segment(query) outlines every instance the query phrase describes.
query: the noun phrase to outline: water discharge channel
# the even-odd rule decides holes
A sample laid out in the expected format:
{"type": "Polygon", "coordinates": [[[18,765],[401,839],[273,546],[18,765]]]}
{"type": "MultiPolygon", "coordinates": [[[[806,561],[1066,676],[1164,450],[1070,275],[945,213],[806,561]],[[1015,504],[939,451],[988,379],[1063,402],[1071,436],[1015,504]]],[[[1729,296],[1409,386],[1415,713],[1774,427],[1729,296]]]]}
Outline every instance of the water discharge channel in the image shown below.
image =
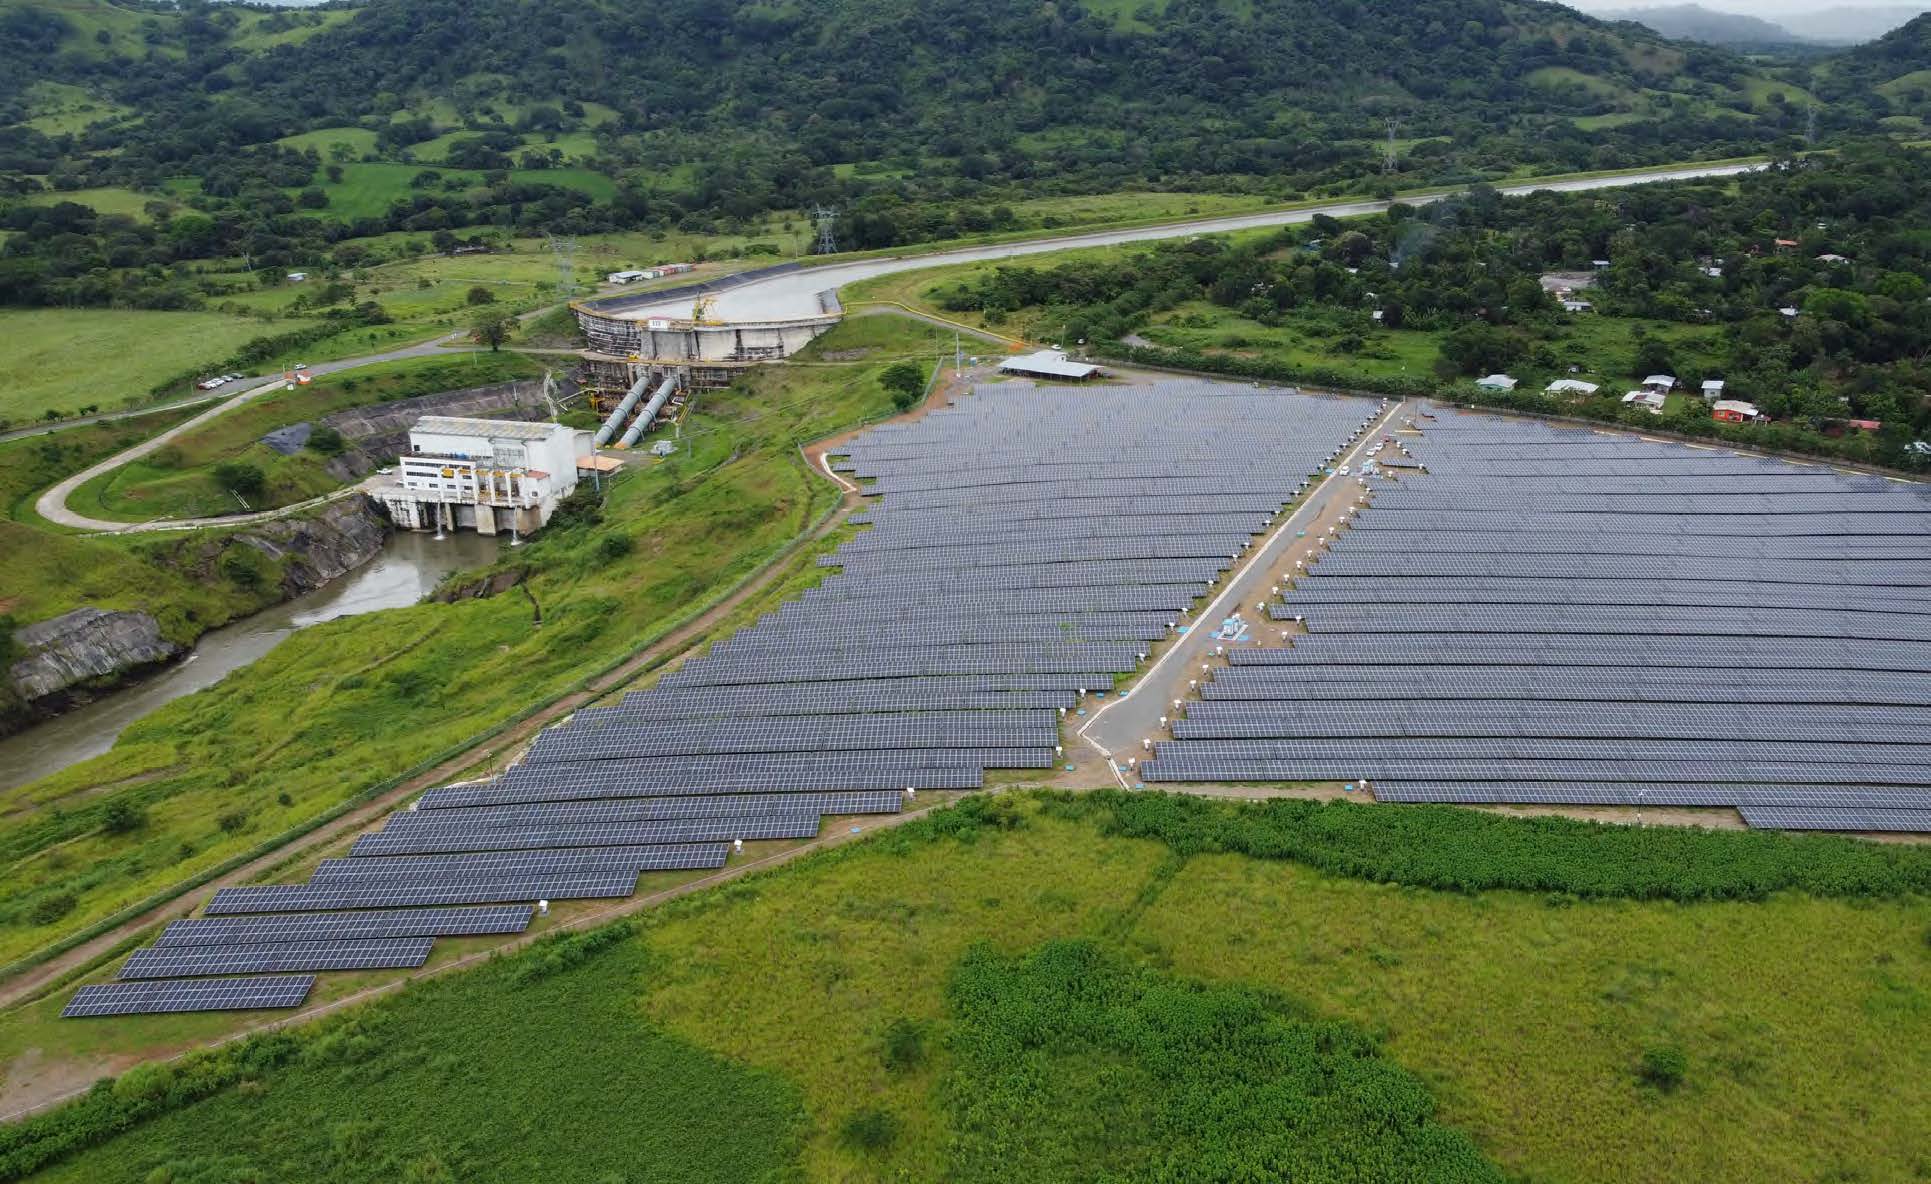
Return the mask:
{"type": "Polygon", "coordinates": [[[444,574],[489,563],[502,543],[498,539],[467,533],[435,536],[399,531],[370,562],[329,585],[205,634],[185,660],[146,680],[0,740],[0,789],[9,789],[52,774],[109,750],[124,729],[167,703],[214,684],[228,674],[255,661],[296,630],[333,619],[415,604],[431,591],[444,574]]]}

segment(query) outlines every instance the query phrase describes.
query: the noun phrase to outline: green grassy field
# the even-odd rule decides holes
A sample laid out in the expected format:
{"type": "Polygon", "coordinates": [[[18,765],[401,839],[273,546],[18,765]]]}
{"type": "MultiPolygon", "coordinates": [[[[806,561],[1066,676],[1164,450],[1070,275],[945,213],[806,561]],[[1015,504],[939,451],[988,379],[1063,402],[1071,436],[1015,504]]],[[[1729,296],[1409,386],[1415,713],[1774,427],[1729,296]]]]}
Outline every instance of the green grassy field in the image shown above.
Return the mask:
{"type": "Polygon", "coordinates": [[[239,505],[215,478],[214,466],[229,460],[257,465],[267,477],[267,494],[248,503],[252,509],[270,509],[295,503],[339,488],[341,483],[324,470],[327,458],[307,448],[287,457],[258,442],[271,429],[322,417],[345,408],[541,375],[543,367],[527,356],[511,353],[473,353],[455,358],[411,358],[320,377],[313,384],[259,398],[180,437],[159,452],[101,475],[77,489],[67,504],[78,513],[124,521],[144,521],[158,517],[200,517],[236,511],[239,505]]]}
{"type": "Polygon", "coordinates": [[[0,420],[20,424],[41,418],[48,409],[67,415],[86,405],[114,411],[150,401],[149,390],[157,381],[198,366],[213,367],[241,345],[257,337],[299,329],[309,322],[301,320],[262,321],[218,312],[159,312],[124,310],[9,310],[0,311],[0,420]]]}
{"type": "MultiPolygon", "coordinates": [[[[48,1169],[45,1180],[278,1178],[327,1164],[331,1179],[393,1179],[432,1159],[450,1179],[521,1180],[538,1154],[568,1156],[570,1178],[595,1179],[620,1157],[628,1179],[671,1179],[696,1138],[743,1179],[1090,1179],[1107,1162],[1139,1180],[1161,1148],[1241,1154],[1299,1123],[1284,1158],[1321,1146],[1320,1102],[1267,1075],[1300,1073],[1367,1033],[1351,1073],[1408,1098],[1401,1113],[1444,1124],[1427,1170],[1442,1172],[1458,1130],[1510,1178],[1558,1183],[1609,1180],[1909,1180],[1925,1166],[1924,1083],[1931,1068],[1931,953],[1922,898],[1827,901],[1791,893],[1746,903],[1685,905],[1401,888],[1236,854],[1185,855],[1031,800],[1010,809],[955,811],[641,914],[635,922],[415,986],[400,996],[268,1041],[220,1078],[188,1068],[132,1073],[112,1096],[131,1102],[212,1081],[214,1092],[48,1169]],[[1664,1046],[1683,1054],[1680,1084],[1645,1082],[1643,1053],[1664,1046]],[[1299,1024],[1328,1025],[1323,1043],[1295,1043],[1299,1024]],[[1217,1005],[1213,1038],[1197,1028],[1202,1001],[1217,1005]],[[1250,1130],[1235,1123],[1246,1106],[1264,1117],[1250,1130]]],[[[43,1030],[63,1047],[123,1048],[136,1032],[182,1039],[211,1016],[61,1023],[50,1000],[0,1022],[0,1050],[17,1057],[43,1030]]],[[[1347,1139],[1371,1140],[1395,1111],[1372,1110],[1339,1125],[1347,1139]]],[[[1212,1159],[1188,1154],[1165,1179],[1274,1178],[1185,1171],[1212,1159]]],[[[1343,1179],[1413,1179],[1419,1171],[1367,1167],[1343,1179]]],[[[1363,1082],[1338,1073],[1320,1096],[1344,1097],[1363,1082]]],[[[1453,1179],[1487,1172],[1465,1159],[1453,1179]]]]}
{"type": "Polygon", "coordinates": [[[27,199],[31,204],[50,205],[62,202],[71,202],[87,206],[102,214],[123,215],[145,223],[153,220],[146,208],[149,202],[163,201],[173,208],[180,208],[174,202],[148,194],[120,188],[93,188],[62,191],[49,191],[32,195],[27,199]]]}
{"type": "MultiPolygon", "coordinates": [[[[319,173],[314,185],[330,199],[323,214],[347,220],[382,217],[395,201],[410,197],[415,191],[409,182],[425,170],[439,172],[446,181],[460,181],[471,188],[483,185],[483,174],[477,171],[444,167],[433,163],[353,162],[342,164],[342,178],[338,183],[319,173]]],[[[598,201],[608,201],[617,193],[614,180],[585,168],[565,168],[549,169],[509,169],[511,180],[521,183],[548,184],[581,191],[598,201]]],[[[326,143],[317,146],[326,158],[328,147],[326,143]]],[[[302,187],[293,187],[287,192],[298,193],[302,187]]]]}
{"type": "Polygon", "coordinates": [[[865,356],[838,364],[761,368],[730,392],[702,397],[684,426],[681,451],[613,483],[602,526],[552,527],[516,554],[544,611],[539,631],[522,596],[426,605],[342,619],[300,631],[255,664],[206,691],[177,701],[130,727],[110,753],[0,797],[0,851],[12,852],[0,878],[0,959],[16,958],[320,814],[361,791],[520,713],[641,644],[778,554],[836,500],[835,486],[807,469],[796,446],[883,414],[891,405],[876,376],[894,356],[913,350],[931,357],[950,345],[951,335],[913,323],[871,318],[827,333],[801,360],[857,348],[865,356]],[[142,808],[146,825],[119,835],[103,829],[103,810],[118,799],[142,808]],[[45,924],[33,922],[35,903],[50,898],[72,906],[45,924]],[[601,540],[617,533],[633,540],[630,552],[611,558],[601,540]]]}
{"type": "Polygon", "coordinates": [[[23,121],[25,125],[50,136],[79,133],[95,123],[127,114],[131,109],[107,100],[96,98],[81,87],[63,83],[41,82],[30,88],[27,97],[31,116],[23,121]]]}

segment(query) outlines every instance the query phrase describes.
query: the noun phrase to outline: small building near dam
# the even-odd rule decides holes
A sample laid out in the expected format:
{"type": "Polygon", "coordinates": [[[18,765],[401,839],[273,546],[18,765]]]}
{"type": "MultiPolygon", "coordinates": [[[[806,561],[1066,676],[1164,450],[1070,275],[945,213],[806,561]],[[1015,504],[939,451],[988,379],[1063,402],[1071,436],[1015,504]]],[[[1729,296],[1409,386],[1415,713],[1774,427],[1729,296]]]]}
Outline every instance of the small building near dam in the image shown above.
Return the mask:
{"type": "Polygon", "coordinates": [[[490,535],[510,531],[527,534],[547,523],[560,500],[576,487],[579,432],[563,424],[425,415],[408,433],[408,452],[401,456],[395,473],[369,490],[400,528],[416,530],[471,530],[490,535]]]}

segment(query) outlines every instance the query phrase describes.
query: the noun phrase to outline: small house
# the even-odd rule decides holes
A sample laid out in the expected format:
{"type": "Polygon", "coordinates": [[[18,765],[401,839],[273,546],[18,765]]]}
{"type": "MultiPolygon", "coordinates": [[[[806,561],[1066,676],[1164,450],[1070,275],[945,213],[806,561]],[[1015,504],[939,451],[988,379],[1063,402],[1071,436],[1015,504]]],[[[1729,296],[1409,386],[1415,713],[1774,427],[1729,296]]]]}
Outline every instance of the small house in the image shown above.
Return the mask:
{"type": "Polygon", "coordinates": [[[1723,379],[1704,379],[1701,384],[1701,395],[1707,401],[1714,401],[1723,398],[1725,383],[1723,379]]]}
{"type": "Polygon", "coordinates": [[[1666,404],[1666,395],[1653,390],[1628,391],[1622,399],[1622,403],[1627,406],[1639,406],[1653,414],[1661,415],[1666,404]]]}
{"type": "Polygon", "coordinates": [[[1545,393],[1571,393],[1585,395],[1592,395],[1598,391],[1599,387],[1595,384],[1575,379],[1558,379],[1548,384],[1545,388],[1545,393]]]}
{"type": "Polygon", "coordinates": [[[1818,261],[1834,264],[1847,264],[1851,261],[1846,257],[1840,254],[1832,253],[1825,253],[1817,256],[1818,261]]]}
{"type": "Polygon", "coordinates": [[[1712,418],[1717,422],[1738,423],[1757,422],[1765,418],[1753,403],[1741,400],[1725,399],[1716,401],[1712,409],[1712,418]]]}
{"type": "Polygon", "coordinates": [[[1571,298],[1565,298],[1560,301],[1561,307],[1568,313],[1581,313],[1591,311],[1593,307],[1592,302],[1571,298]]]}
{"type": "Polygon", "coordinates": [[[1483,389],[1502,392],[1511,391],[1517,386],[1517,380],[1509,375],[1497,373],[1489,375],[1477,380],[1475,385],[1483,389]]]}
{"type": "Polygon", "coordinates": [[[1652,374],[1644,379],[1641,384],[1644,390],[1657,392],[1665,395],[1675,390],[1678,384],[1678,380],[1675,376],[1664,374],[1652,374]]]}
{"type": "Polygon", "coordinates": [[[609,273],[606,277],[607,282],[612,284],[625,285],[652,277],[649,272],[642,270],[625,270],[609,273]]]}
{"type": "Polygon", "coordinates": [[[295,283],[304,282],[308,277],[307,272],[288,272],[285,277],[288,282],[295,283]]]}

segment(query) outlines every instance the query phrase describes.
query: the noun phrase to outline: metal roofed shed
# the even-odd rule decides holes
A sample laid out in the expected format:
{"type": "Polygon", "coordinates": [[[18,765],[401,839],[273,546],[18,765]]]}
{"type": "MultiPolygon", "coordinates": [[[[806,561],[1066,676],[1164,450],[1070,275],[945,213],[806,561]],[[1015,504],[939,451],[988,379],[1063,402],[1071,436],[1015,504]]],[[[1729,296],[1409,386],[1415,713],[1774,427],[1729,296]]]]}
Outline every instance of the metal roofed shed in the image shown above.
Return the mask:
{"type": "Polygon", "coordinates": [[[1599,388],[1597,384],[1575,379],[1559,379],[1549,383],[1545,389],[1545,393],[1574,393],[1589,395],[1596,393],[1599,388]]]}
{"type": "Polygon", "coordinates": [[[1002,362],[998,368],[1001,373],[1033,377],[1082,380],[1090,379],[1104,373],[1096,364],[1070,362],[1063,351],[1043,350],[1031,354],[1013,357],[1002,362]]]}

